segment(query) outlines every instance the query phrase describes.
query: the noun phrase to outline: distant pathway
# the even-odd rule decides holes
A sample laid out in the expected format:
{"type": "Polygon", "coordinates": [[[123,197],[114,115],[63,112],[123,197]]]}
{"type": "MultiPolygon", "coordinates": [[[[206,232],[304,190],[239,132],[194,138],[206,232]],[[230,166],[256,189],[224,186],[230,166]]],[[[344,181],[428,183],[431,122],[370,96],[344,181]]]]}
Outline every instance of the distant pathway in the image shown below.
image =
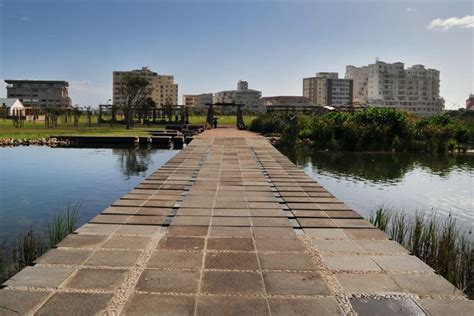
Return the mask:
{"type": "Polygon", "coordinates": [[[26,268],[5,283],[6,288],[0,291],[0,315],[34,314],[41,315],[90,315],[94,314],[119,315],[339,315],[343,314],[420,315],[468,315],[474,308],[473,302],[465,299],[461,292],[423,263],[366,221],[299,169],[259,135],[230,128],[220,128],[205,132],[151,176],[40,258],[35,266],[26,268]]]}

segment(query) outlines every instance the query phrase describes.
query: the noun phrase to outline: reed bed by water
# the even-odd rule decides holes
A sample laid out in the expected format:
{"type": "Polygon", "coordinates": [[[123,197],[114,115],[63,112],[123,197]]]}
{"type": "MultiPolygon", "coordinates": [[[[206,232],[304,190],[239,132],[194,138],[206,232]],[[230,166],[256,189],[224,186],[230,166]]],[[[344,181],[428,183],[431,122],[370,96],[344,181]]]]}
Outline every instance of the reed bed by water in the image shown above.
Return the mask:
{"type": "Polygon", "coordinates": [[[26,232],[20,234],[16,242],[10,243],[6,240],[0,242],[0,284],[19,271],[27,266],[33,265],[36,259],[58,243],[77,228],[77,224],[79,220],[79,211],[81,203],[72,204],[68,203],[67,207],[56,214],[51,220],[47,222],[47,230],[43,235],[31,226],[26,232]]]}
{"type": "Polygon", "coordinates": [[[438,273],[454,284],[460,289],[470,298],[474,299],[474,246],[470,236],[471,232],[465,231],[462,226],[458,224],[455,218],[451,216],[441,221],[434,213],[432,214],[417,212],[415,216],[410,216],[405,213],[400,211],[395,211],[384,207],[380,207],[369,216],[369,221],[375,226],[389,234],[392,239],[398,242],[419,258],[429,265],[438,273]]]}

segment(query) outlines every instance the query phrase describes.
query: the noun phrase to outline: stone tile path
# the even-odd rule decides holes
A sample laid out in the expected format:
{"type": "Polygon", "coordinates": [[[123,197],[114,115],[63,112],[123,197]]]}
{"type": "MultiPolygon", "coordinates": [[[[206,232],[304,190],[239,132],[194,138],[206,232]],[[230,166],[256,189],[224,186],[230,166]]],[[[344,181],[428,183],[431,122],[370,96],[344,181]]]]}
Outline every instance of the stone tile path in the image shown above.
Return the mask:
{"type": "Polygon", "coordinates": [[[129,193],[114,203],[39,259],[35,266],[24,269],[5,283],[5,288],[0,291],[0,315],[34,314],[39,315],[90,315],[95,314],[118,315],[341,315],[377,315],[468,315],[474,307],[457,289],[380,231],[373,227],[294,165],[260,136],[247,132],[221,128],[203,133],[186,148],[129,193]]]}

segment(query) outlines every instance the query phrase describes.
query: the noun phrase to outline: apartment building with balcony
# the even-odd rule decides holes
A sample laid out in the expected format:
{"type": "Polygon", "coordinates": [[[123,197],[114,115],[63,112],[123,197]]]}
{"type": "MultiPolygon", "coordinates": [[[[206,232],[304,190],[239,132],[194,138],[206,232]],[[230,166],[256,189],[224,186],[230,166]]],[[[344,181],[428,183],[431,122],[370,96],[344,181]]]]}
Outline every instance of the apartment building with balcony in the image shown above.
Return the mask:
{"type": "Polygon", "coordinates": [[[206,103],[207,104],[213,103],[213,94],[211,93],[203,93],[205,94],[187,95],[183,95],[183,104],[190,107],[197,108],[202,108],[206,107],[206,103]]]}
{"type": "Polygon", "coordinates": [[[5,80],[7,92],[7,98],[16,98],[20,100],[25,107],[38,108],[54,107],[61,108],[66,108],[71,106],[71,100],[68,93],[69,84],[67,81],[47,80],[14,80],[8,79],[5,80]]]}
{"type": "Polygon", "coordinates": [[[149,97],[153,99],[157,105],[158,108],[166,104],[178,105],[178,84],[174,84],[174,75],[160,75],[157,73],[152,71],[147,67],[142,67],[141,69],[128,71],[113,71],[113,104],[119,105],[123,102],[123,98],[120,93],[120,87],[123,77],[127,74],[133,74],[145,79],[148,81],[148,91],[149,97]]]}
{"type": "Polygon", "coordinates": [[[214,103],[230,103],[243,104],[245,105],[243,109],[246,111],[255,112],[265,112],[265,107],[263,106],[263,102],[261,98],[262,92],[248,88],[248,82],[244,81],[239,81],[237,85],[237,90],[230,90],[222,91],[215,93],[213,99],[214,103]]]}
{"type": "Polygon", "coordinates": [[[345,78],[353,80],[353,100],[370,106],[394,108],[402,110],[421,116],[430,116],[438,114],[442,112],[444,108],[444,101],[440,96],[440,72],[435,69],[428,69],[421,65],[415,65],[408,68],[404,68],[404,63],[399,62],[393,63],[387,63],[377,60],[374,64],[358,67],[351,65],[346,66],[346,73],[345,78]]]}
{"type": "Polygon", "coordinates": [[[333,106],[337,107],[352,104],[352,80],[338,78],[338,73],[332,72],[322,72],[316,73],[315,77],[303,78],[303,96],[307,98],[317,105],[322,106],[333,106]]]}

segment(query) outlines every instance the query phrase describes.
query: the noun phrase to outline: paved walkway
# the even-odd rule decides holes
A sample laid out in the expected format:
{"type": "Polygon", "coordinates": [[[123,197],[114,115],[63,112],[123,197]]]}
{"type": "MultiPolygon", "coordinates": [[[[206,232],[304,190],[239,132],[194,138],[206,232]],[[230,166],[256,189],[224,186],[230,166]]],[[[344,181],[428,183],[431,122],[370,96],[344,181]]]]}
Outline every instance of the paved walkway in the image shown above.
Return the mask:
{"type": "Polygon", "coordinates": [[[348,314],[373,315],[377,313],[388,315],[469,315],[474,305],[448,282],[437,275],[426,265],[372,226],[295,166],[260,136],[247,132],[222,128],[205,132],[156,172],[135,188],[40,258],[35,266],[26,268],[5,283],[6,288],[0,291],[0,315],[34,314],[41,315],[92,315],[97,313],[111,315],[335,315],[348,314]]]}

